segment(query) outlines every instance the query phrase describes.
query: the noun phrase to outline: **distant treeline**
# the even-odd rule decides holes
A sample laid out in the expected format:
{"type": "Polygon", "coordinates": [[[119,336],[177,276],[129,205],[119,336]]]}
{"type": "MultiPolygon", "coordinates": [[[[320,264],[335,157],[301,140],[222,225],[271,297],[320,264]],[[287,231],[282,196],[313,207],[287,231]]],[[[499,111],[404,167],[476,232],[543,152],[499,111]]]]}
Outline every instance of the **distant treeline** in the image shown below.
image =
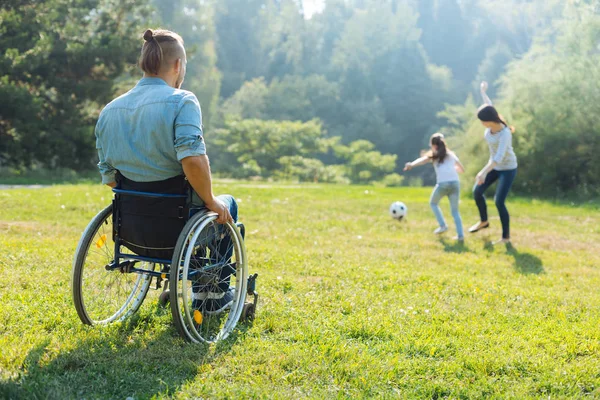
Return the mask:
{"type": "MultiPolygon", "coordinates": [[[[490,92],[503,115],[516,127],[515,145],[521,166],[516,184],[518,190],[541,194],[558,195],[573,193],[589,196],[600,191],[600,170],[594,156],[600,152],[600,129],[594,112],[600,92],[600,33],[599,0],[571,2],[550,0],[327,0],[324,11],[305,19],[300,0],[217,0],[129,1],[11,0],[0,5],[0,167],[26,169],[35,165],[51,168],[93,169],[95,161],[94,124],[103,105],[132,86],[141,74],[135,67],[144,28],[161,26],[181,33],[188,49],[188,73],[183,87],[197,94],[202,106],[206,137],[215,172],[240,178],[253,176],[318,181],[400,184],[399,167],[427,147],[429,135],[441,129],[472,172],[484,165],[486,154],[482,128],[473,118],[480,99],[475,96],[478,82],[485,79],[492,85],[490,92]]],[[[424,169],[408,174],[403,183],[431,182],[431,171],[424,169]]]]}

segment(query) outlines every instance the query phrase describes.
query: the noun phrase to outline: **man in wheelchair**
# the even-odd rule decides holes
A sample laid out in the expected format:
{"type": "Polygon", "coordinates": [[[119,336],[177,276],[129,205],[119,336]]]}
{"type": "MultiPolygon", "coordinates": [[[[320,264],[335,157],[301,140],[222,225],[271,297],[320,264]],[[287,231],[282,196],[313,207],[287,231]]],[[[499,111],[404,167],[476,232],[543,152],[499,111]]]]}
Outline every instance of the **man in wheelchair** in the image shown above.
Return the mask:
{"type": "MultiPolygon", "coordinates": [[[[102,110],[95,131],[100,171],[103,183],[111,187],[129,191],[180,194],[188,194],[188,199],[182,203],[181,198],[145,198],[121,195],[119,202],[119,235],[124,246],[138,255],[166,259],[171,257],[177,238],[185,223],[182,214],[196,208],[213,211],[218,214],[217,223],[237,222],[237,205],[233,197],[228,195],[217,196],[213,194],[210,166],[203,137],[201,112],[199,102],[194,94],[181,88],[186,70],[186,54],[182,38],[176,33],[165,30],[147,30],[144,35],[144,42],[139,63],[144,75],[134,88],[111,102],[102,110]]],[[[217,285],[204,285],[199,281],[192,286],[193,308],[201,308],[217,314],[230,306],[233,296],[229,281],[232,269],[222,268],[217,285]]],[[[230,243],[223,242],[218,245],[231,258],[230,243]]]]}

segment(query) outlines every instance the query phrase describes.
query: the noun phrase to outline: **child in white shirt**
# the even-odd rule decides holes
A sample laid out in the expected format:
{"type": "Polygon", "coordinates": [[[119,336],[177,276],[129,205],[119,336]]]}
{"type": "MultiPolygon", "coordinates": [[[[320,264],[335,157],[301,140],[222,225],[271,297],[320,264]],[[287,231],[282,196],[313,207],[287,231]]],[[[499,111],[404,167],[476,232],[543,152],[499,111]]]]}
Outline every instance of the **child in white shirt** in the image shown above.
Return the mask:
{"type": "Polygon", "coordinates": [[[443,196],[448,196],[450,202],[452,214],[456,225],[457,235],[456,239],[463,242],[464,236],[462,222],[459,211],[460,184],[459,179],[458,172],[464,172],[464,168],[457,156],[448,148],[445,142],[444,137],[441,133],[437,133],[431,136],[430,143],[431,150],[424,156],[405,164],[404,172],[418,166],[432,162],[436,173],[437,183],[432,193],[430,201],[430,205],[440,226],[433,232],[436,234],[442,234],[448,230],[439,203],[443,196]]]}

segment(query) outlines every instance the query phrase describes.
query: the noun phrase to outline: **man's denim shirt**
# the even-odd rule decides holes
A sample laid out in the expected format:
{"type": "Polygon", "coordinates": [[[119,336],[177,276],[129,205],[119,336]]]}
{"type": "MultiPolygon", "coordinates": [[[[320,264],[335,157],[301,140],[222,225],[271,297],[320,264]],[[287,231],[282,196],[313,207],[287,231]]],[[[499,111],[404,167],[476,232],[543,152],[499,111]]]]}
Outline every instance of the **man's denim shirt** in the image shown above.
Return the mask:
{"type": "Polygon", "coordinates": [[[181,160],[187,157],[207,154],[203,138],[201,112],[199,103],[195,95],[188,91],[173,88],[160,78],[142,78],[133,89],[109,103],[101,112],[95,131],[99,161],[98,166],[104,183],[114,182],[117,170],[127,178],[137,182],[159,181],[183,174],[181,160]]]}

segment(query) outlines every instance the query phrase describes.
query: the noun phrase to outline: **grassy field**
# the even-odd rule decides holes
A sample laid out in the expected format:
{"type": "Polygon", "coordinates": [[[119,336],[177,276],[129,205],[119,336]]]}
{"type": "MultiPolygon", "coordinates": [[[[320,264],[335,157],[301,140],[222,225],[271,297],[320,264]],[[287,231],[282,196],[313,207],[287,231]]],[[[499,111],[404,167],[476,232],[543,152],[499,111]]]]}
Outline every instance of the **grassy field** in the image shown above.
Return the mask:
{"type": "MultiPolygon", "coordinates": [[[[83,327],[73,307],[69,285],[72,256],[81,232],[93,215],[110,202],[111,191],[101,186],[61,185],[42,189],[0,189],[0,398],[88,398],[365,398],[600,398],[600,209],[594,206],[578,207],[510,197],[514,248],[492,247],[487,242],[500,236],[500,225],[491,203],[492,228],[483,234],[468,236],[464,246],[451,241],[452,234],[440,239],[431,234],[436,224],[428,205],[429,189],[308,185],[304,186],[217,182],[217,193],[233,193],[240,201],[241,216],[246,225],[251,272],[258,272],[260,299],[257,317],[253,324],[240,326],[233,337],[214,347],[183,343],[172,326],[170,311],[157,306],[158,291],[151,292],[139,313],[128,322],[106,327],[83,327]],[[401,223],[389,219],[387,207],[393,200],[402,200],[409,206],[409,218],[401,223]]],[[[477,221],[475,205],[466,197],[461,205],[465,226],[477,221]]],[[[445,200],[442,207],[449,218],[445,200]]]]}

